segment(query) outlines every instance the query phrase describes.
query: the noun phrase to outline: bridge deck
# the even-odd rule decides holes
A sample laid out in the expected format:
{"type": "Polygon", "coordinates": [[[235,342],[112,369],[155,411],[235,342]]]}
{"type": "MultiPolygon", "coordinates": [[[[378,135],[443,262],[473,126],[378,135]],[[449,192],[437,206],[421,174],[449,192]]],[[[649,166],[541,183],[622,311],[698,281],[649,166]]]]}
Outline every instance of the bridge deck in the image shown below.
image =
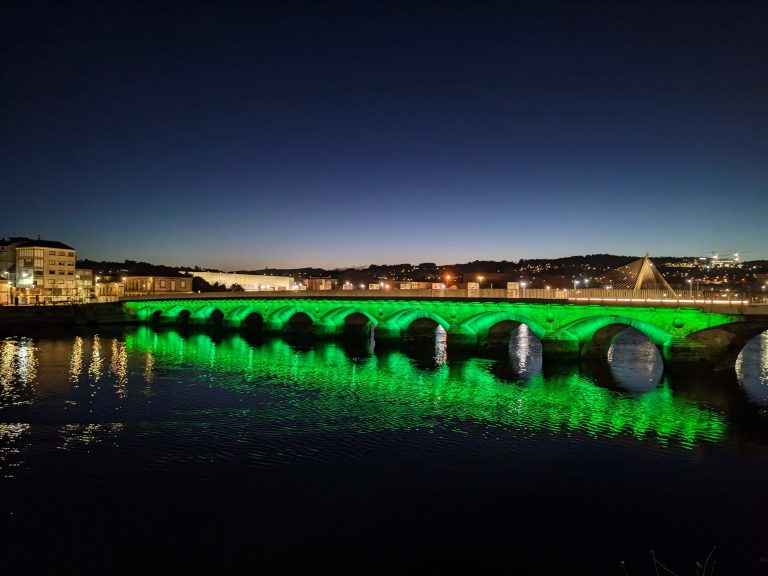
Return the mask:
{"type": "Polygon", "coordinates": [[[216,299],[302,299],[387,300],[393,299],[412,300],[470,301],[519,303],[581,304],[596,304],[608,306],[670,308],[691,308],[709,312],[750,315],[768,316],[768,304],[750,302],[746,300],[710,300],[691,298],[663,299],[659,298],[615,298],[598,295],[578,295],[566,298],[558,297],[547,297],[544,290],[524,290],[522,295],[511,298],[506,290],[446,290],[353,290],[218,292],[144,295],[124,297],[120,301],[136,301],[216,299]]]}

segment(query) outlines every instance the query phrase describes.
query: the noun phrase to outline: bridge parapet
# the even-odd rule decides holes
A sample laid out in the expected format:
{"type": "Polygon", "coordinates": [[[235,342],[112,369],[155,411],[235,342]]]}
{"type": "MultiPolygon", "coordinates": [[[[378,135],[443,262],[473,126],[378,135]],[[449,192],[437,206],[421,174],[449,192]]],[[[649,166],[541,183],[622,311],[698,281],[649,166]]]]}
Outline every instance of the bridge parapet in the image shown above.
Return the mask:
{"type": "MultiPolygon", "coordinates": [[[[597,290],[561,291],[538,289],[528,289],[511,291],[499,289],[465,290],[454,289],[437,289],[433,290],[354,290],[296,291],[224,292],[185,294],[183,300],[207,300],[211,299],[232,300],[286,300],[290,299],[307,300],[339,299],[350,300],[430,300],[434,299],[464,301],[547,302],[577,304],[598,304],[604,306],[674,308],[682,307],[733,314],[768,315],[768,302],[740,298],[728,299],[709,299],[689,297],[665,297],[661,295],[644,295],[629,291],[622,295],[611,291],[597,290]]],[[[127,302],[169,300],[179,300],[178,294],[125,297],[120,301],[127,302]]]]}

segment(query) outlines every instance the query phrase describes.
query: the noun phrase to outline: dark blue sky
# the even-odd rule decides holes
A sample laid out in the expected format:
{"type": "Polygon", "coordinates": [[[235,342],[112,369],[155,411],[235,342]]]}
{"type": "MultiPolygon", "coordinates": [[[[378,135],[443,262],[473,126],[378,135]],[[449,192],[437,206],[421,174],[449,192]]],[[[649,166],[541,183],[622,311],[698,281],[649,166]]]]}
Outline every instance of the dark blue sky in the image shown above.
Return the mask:
{"type": "Polygon", "coordinates": [[[40,235],[75,245],[81,257],[238,268],[313,265],[329,267],[381,263],[546,257],[602,252],[628,254],[703,255],[710,250],[751,250],[747,258],[768,258],[768,3],[628,2],[290,2],[195,2],[4,2],[0,11],[0,234],[40,235]]]}

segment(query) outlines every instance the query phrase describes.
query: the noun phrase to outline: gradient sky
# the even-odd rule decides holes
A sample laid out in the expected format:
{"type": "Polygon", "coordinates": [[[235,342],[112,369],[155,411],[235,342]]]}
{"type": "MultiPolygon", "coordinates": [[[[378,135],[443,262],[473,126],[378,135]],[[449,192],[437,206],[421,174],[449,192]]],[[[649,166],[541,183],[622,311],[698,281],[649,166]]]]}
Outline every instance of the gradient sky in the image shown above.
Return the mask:
{"type": "Polygon", "coordinates": [[[311,265],[329,267],[384,263],[551,257],[588,253],[704,255],[709,251],[742,250],[748,259],[768,257],[768,2],[421,2],[275,2],[3,2],[0,13],[0,235],[37,235],[74,245],[80,257],[219,267],[226,269],[311,265]]]}

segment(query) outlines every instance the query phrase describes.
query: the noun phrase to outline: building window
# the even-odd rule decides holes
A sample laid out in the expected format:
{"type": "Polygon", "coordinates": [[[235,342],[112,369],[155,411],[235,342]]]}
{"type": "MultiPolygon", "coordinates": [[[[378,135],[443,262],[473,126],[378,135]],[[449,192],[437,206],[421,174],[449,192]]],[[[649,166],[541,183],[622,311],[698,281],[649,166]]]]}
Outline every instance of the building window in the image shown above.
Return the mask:
{"type": "Polygon", "coordinates": [[[181,282],[180,280],[180,286],[181,288],[185,288],[186,286],[186,281],[182,280],[181,282]]]}

